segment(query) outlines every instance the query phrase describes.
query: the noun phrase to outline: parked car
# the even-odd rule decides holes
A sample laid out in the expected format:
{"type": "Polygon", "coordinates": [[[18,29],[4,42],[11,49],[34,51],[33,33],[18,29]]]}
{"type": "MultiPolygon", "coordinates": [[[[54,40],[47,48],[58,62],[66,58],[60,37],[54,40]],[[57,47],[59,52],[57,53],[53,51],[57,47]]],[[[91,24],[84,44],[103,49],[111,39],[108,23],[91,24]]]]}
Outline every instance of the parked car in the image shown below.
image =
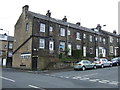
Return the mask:
{"type": "Polygon", "coordinates": [[[120,65],[120,57],[118,57],[111,59],[111,60],[114,66],[115,64],[116,66],[120,65]]]}
{"type": "Polygon", "coordinates": [[[93,68],[96,69],[96,65],[92,63],[88,60],[82,60],[74,64],[73,69],[74,67],[74,70],[78,69],[76,70],[82,69],[83,71],[89,68],[93,68]]]}
{"type": "Polygon", "coordinates": [[[103,67],[107,66],[112,66],[112,62],[107,60],[106,58],[99,58],[95,59],[94,63],[95,63],[97,67],[105,68],[103,67]]]}

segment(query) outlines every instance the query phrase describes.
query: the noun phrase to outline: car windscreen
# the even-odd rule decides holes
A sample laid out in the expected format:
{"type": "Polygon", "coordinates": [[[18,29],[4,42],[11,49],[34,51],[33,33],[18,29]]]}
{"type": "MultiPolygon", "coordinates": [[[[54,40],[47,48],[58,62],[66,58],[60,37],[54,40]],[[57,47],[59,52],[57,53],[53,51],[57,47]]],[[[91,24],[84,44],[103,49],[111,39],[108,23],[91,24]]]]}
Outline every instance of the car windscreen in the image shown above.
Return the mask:
{"type": "Polygon", "coordinates": [[[112,61],[117,61],[118,59],[117,58],[113,58],[112,61]]]}
{"type": "Polygon", "coordinates": [[[95,59],[95,61],[100,61],[100,59],[95,59]]]}

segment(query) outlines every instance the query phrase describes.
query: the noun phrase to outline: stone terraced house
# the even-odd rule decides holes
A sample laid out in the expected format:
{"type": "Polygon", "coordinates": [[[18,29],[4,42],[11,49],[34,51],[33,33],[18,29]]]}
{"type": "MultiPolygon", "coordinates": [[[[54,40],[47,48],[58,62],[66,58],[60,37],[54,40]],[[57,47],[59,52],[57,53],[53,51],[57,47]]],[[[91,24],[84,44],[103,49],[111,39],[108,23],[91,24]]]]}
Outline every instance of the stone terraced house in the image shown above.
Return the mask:
{"type": "Polygon", "coordinates": [[[68,56],[71,56],[72,54],[72,50],[82,50],[82,56],[87,58],[88,54],[94,56],[92,57],[96,57],[103,56],[101,57],[114,56],[118,56],[119,53],[118,50],[119,47],[118,44],[120,37],[115,31],[112,33],[104,31],[100,25],[99,23],[97,26],[97,27],[92,29],[84,27],[80,25],[80,22],[78,22],[75,24],[74,24],[67,22],[67,20],[66,16],[61,20],[56,19],[51,17],[51,14],[49,10],[48,11],[46,14],[47,15],[43,15],[29,11],[29,7],[30,6],[26,5],[22,8],[22,13],[19,18],[15,26],[14,39],[15,39],[14,42],[13,63],[12,63],[14,68],[18,68],[35,69],[43,69],[43,64],[47,64],[47,60],[52,61],[57,61],[60,53],[65,51],[67,48],[68,52],[68,56]]]}

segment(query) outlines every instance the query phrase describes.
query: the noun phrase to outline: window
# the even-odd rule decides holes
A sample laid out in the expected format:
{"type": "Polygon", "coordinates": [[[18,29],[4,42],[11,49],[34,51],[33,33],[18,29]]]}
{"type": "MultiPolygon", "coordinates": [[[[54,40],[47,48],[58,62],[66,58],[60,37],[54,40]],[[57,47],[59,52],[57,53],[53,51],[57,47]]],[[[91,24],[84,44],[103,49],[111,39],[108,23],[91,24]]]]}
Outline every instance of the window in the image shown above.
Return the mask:
{"type": "Polygon", "coordinates": [[[85,39],[86,38],[86,34],[83,34],[83,38],[85,39]]]}
{"type": "Polygon", "coordinates": [[[117,37],[117,42],[119,42],[119,39],[117,37]]]}
{"type": "Polygon", "coordinates": [[[70,43],[68,44],[68,48],[69,52],[68,50],[68,55],[71,56],[72,54],[72,47],[70,43]]]}
{"type": "Polygon", "coordinates": [[[40,32],[45,32],[45,24],[41,23],[40,26],[40,32]]]}
{"type": "Polygon", "coordinates": [[[51,32],[53,31],[53,27],[51,25],[49,28],[50,33],[51,32]]]}
{"type": "Polygon", "coordinates": [[[83,57],[86,57],[87,52],[86,49],[87,49],[85,45],[83,48],[83,57]]]}
{"type": "Polygon", "coordinates": [[[4,45],[4,48],[7,49],[7,45],[4,45]]]}
{"type": "Polygon", "coordinates": [[[113,46],[110,46],[110,53],[113,53],[113,46]]]}
{"type": "Polygon", "coordinates": [[[99,54],[102,54],[102,48],[99,48],[99,54]]]}
{"type": "Polygon", "coordinates": [[[40,39],[39,42],[39,48],[40,48],[44,49],[45,47],[45,40],[44,39],[40,39]]]}
{"type": "Polygon", "coordinates": [[[78,31],[76,34],[76,39],[79,40],[80,40],[80,33],[78,31]]]}
{"type": "Polygon", "coordinates": [[[96,42],[98,39],[97,35],[95,38],[96,42]]]}
{"type": "Polygon", "coordinates": [[[92,42],[92,35],[90,35],[90,42],[92,42]]]}
{"type": "Polygon", "coordinates": [[[107,39],[103,38],[103,44],[106,44],[106,40],[107,39]]]}
{"type": "Polygon", "coordinates": [[[113,37],[111,35],[110,37],[110,43],[114,42],[113,41],[113,37]]]}
{"type": "Polygon", "coordinates": [[[11,43],[9,43],[9,48],[12,49],[13,48],[13,44],[11,43]]]}
{"type": "Polygon", "coordinates": [[[62,28],[60,30],[60,36],[65,36],[65,30],[66,29],[62,28]]]}
{"type": "Polygon", "coordinates": [[[76,49],[79,50],[81,49],[81,46],[80,45],[76,45],[76,49]]]}
{"type": "Polygon", "coordinates": [[[70,35],[70,30],[68,30],[67,33],[67,35],[70,35]]]}
{"type": "Polygon", "coordinates": [[[28,23],[26,23],[26,31],[28,31],[28,23]]]}
{"type": "Polygon", "coordinates": [[[65,42],[60,42],[60,50],[61,48],[64,52],[65,48],[65,42]]]}
{"type": "Polygon", "coordinates": [[[52,51],[54,50],[54,43],[55,42],[51,41],[49,43],[49,50],[52,51]]]}
{"type": "Polygon", "coordinates": [[[90,48],[90,54],[93,54],[93,48],[90,48]]]}
{"type": "Polygon", "coordinates": [[[99,37],[99,41],[102,42],[102,37],[99,37]]]}

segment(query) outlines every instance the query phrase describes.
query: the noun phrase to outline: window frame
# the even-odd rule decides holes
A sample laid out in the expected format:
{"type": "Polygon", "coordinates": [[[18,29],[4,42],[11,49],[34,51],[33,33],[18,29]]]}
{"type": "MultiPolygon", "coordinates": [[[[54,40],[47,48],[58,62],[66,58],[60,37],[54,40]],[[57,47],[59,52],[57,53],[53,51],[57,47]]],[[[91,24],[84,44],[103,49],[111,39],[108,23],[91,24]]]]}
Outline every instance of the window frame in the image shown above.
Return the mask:
{"type": "Polygon", "coordinates": [[[86,38],[86,34],[84,32],[83,37],[85,40],[86,38]]]}
{"type": "Polygon", "coordinates": [[[81,40],[80,36],[80,32],[76,32],[76,40],[81,40]]]}
{"type": "Polygon", "coordinates": [[[103,38],[103,44],[106,44],[106,40],[107,39],[103,38]]]}
{"type": "Polygon", "coordinates": [[[90,37],[90,42],[93,42],[93,36],[92,35],[88,36],[90,37]]]}
{"type": "Polygon", "coordinates": [[[40,23],[40,32],[45,32],[45,26],[47,26],[43,23],[40,23]]]}
{"type": "Polygon", "coordinates": [[[60,28],[60,36],[65,36],[65,29],[64,28],[60,28]]]}
{"type": "Polygon", "coordinates": [[[51,25],[49,28],[49,32],[53,32],[53,27],[51,25]]]}
{"type": "Polygon", "coordinates": [[[45,49],[45,39],[40,38],[39,41],[39,48],[44,49],[45,49]],[[42,44],[44,45],[41,45],[42,44]]]}
{"type": "Polygon", "coordinates": [[[50,40],[49,43],[49,50],[52,51],[54,50],[54,41],[50,40]],[[52,48],[51,46],[52,44],[52,48]]]}
{"type": "Polygon", "coordinates": [[[77,50],[80,50],[81,49],[81,45],[77,44],[76,47],[77,50]]]}
{"type": "Polygon", "coordinates": [[[29,29],[29,23],[26,23],[26,31],[30,30],[29,29]]]}
{"type": "Polygon", "coordinates": [[[62,44],[62,48],[64,52],[65,50],[65,42],[61,41],[60,44],[61,46],[62,44]]]}
{"type": "Polygon", "coordinates": [[[115,47],[111,46],[110,47],[110,53],[113,53],[114,52],[113,48],[115,47]]]}

